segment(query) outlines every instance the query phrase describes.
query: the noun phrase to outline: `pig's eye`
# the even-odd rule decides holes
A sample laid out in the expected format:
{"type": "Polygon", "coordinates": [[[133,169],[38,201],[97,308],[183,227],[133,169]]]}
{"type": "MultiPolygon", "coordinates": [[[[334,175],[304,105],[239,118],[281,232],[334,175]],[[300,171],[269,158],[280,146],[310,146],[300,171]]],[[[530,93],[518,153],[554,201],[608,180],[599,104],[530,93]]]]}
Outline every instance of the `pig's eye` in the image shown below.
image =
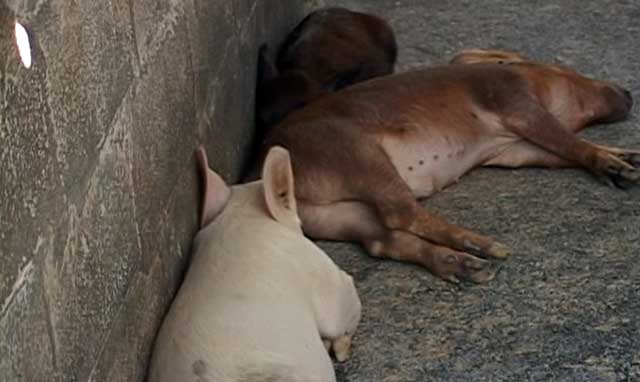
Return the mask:
{"type": "Polygon", "coordinates": [[[30,68],[32,63],[31,48],[30,44],[29,35],[27,31],[22,24],[16,21],[15,24],[15,37],[19,55],[22,63],[26,68],[30,68]]]}

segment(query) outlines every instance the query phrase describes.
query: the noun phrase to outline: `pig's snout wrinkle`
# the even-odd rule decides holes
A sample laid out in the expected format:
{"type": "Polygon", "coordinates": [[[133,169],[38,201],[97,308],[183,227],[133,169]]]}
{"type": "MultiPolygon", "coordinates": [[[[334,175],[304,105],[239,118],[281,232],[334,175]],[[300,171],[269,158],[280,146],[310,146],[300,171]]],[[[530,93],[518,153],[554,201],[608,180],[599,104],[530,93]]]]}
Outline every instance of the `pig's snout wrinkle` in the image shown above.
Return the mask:
{"type": "Polygon", "coordinates": [[[625,90],[623,87],[622,92],[625,97],[630,108],[632,107],[634,102],[633,97],[630,91],[626,89],[625,90]]]}

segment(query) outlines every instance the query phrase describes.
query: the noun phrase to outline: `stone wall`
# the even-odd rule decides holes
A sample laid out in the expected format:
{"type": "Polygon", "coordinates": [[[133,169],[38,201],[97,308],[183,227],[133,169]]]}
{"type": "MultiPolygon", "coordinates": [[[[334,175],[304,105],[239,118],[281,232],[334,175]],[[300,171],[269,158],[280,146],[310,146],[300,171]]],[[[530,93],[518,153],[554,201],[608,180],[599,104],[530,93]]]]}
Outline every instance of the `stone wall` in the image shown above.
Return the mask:
{"type": "Polygon", "coordinates": [[[206,142],[213,166],[229,181],[236,181],[243,166],[253,131],[253,99],[257,46],[264,41],[277,42],[313,5],[311,0],[85,0],[0,0],[0,381],[142,381],[155,332],[188,262],[191,239],[196,229],[198,185],[193,154],[197,144],[206,142]],[[30,70],[21,66],[12,34],[15,18],[25,24],[31,34],[34,62],[30,70]]]}

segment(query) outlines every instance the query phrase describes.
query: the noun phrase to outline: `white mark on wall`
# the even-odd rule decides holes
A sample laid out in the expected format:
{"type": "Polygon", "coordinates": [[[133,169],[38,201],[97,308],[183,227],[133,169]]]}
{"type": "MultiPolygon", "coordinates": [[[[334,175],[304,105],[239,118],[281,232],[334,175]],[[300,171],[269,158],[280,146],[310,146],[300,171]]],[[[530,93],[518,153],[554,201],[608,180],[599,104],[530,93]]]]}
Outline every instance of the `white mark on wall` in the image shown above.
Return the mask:
{"type": "Polygon", "coordinates": [[[14,300],[18,297],[23,288],[28,285],[32,282],[34,271],[34,267],[32,259],[21,269],[15,281],[11,291],[4,301],[2,307],[0,311],[0,320],[3,318],[14,300]]]}
{"type": "Polygon", "coordinates": [[[16,21],[15,24],[15,38],[18,51],[20,57],[23,65],[27,68],[31,68],[32,61],[31,46],[28,32],[23,25],[16,21]]]}
{"type": "MultiPolygon", "coordinates": [[[[37,240],[36,245],[33,252],[34,252],[34,254],[38,252],[44,243],[45,241],[43,237],[41,236],[39,236],[37,240]]],[[[25,259],[27,258],[23,256],[23,261],[27,260],[25,259]]]]}
{"type": "Polygon", "coordinates": [[[260,2],[258,1],[254,1],[253,5],[241,26],[240,31],[240,35],[241,41],[246,42],[248,37],[253,30],[253,29],[249,28],[250,25],[255,25],[255,15],[257,7],[260,2]]]}
{"type": "Polygon", "coordinates": [[[175,27],[178,23],[179,19],[185,15],[183,0],[169,0],[169,10],[164,15],[157,25],[155,32],[144,49],[140,50],[140,55],[141,67],[144,68],[148,62],[153,62],[159,52],[166,47],[166,40],[175,35],[175,27]]]}

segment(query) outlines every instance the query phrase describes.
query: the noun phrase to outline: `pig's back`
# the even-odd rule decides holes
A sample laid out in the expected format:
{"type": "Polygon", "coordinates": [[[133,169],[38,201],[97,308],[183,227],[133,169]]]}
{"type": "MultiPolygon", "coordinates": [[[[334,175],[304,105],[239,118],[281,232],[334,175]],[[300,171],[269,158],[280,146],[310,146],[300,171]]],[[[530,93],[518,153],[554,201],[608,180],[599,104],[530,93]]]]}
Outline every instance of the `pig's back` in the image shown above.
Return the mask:
{"type": "Polygon", "coordinates": [[[151,382],[203,380],[232,381],[256,380],[257,372],[280,373],[283,381],[309,381],[309,376],[318,376],[318,381],[334,381],[335,377],[331,361],[321,341],[306,290],[310,288],[303,274],[305,265],[290,253],[308,250],[306,240],[290,230],[276,233],[268,221],[254,226],[251,221],[237,218],[235,222],[220,222],[224,230],[206,229],[198,234],[191,266],[166,318],[158,338],[152,365],[151,382]]]}
{"type": "Polygon", "coordinates": [[[180,313],[168,318],[158,338],[153,362],[150,382],[195,381],[209,380],[223,382],[237,382],[267,380],[276,375],[275,381],[309,381],[309,376],[316,376],[319,381],[335,381],[333,366],[315,328],[309,328],[309,318],[302,312],[282,316],[283,307],[266,302],[261,306],[248,301],[244,304],[240,301],[232,302],[228,301],[212,306],[211,314],[203,315],[204,311],[180,313]],[[259,311],[252,310],[251,306],[260,307],[259,311]]]}

